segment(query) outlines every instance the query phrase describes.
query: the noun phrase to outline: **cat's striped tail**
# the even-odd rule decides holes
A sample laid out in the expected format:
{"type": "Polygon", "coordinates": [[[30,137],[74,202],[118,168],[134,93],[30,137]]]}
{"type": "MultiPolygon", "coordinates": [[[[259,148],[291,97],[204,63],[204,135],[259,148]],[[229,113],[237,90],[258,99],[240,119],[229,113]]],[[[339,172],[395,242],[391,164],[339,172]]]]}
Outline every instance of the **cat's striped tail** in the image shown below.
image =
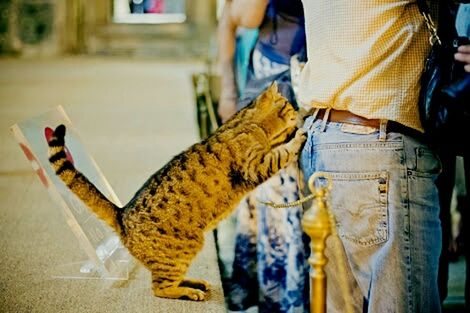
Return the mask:
{"type": "Polygon", "coordinates": [[[63,125],[58,125],[48,143],[49,147],[49,160],[55,172],[70,190],[82,200],[97,216],[108,224],[120,235],[122,230],[121,224],[117,221],[121,219],[121,209],[109,200],[80,172],[73,165],[67,158],[65,147],[65,137],[66,127],[63,125]]]}

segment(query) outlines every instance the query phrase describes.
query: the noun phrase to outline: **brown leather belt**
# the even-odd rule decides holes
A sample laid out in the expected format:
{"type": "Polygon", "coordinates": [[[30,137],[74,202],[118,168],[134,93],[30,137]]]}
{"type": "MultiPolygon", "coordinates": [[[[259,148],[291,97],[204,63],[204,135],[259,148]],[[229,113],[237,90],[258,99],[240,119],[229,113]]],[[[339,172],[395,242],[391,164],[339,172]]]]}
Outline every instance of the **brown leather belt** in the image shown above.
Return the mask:
{"type": "MultiPolygon", "coordinates": [[[[348,111],[331,109],[328,117],[328,121],[333,122],[346,123],[350,124],[366,126],[375,128],[380,130],[380,119],[368,119],[355,114],[348,111]]],[[[388,121],[386,128],[387,132],[396,132],[415,137],[421,137],[423,134],[418,131],[411,128],[405,126],[397,122],[393,121],[388,121]]],[[[325,109],[321,109],[317,115],[317,119],[323,119],[326,112],[325,109]]]]}

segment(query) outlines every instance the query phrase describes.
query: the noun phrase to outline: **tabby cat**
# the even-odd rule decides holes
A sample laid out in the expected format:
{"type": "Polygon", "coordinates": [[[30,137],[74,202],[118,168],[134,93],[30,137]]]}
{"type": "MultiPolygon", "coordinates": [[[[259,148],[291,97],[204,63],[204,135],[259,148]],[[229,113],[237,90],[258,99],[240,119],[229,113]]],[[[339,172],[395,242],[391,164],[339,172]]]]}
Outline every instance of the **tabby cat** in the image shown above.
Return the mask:
{"type": "Polygon", "coordinates": [[[189,265],[203,246],[204,232],[213,229],[219,221],[230,214],[244,195],[286,166],[295,159],[305,139],[303,131],[299,130],[295,134],[297,113],[289,102],[277,92],[277,86],[273,84],[251,104],[239,112],[216,131],[213,135],[176,156],[161,169],[150,177],[130,201],[122,208],[118,207],[106,198],[94,185],[67,160],[64,148],[65,125],[59,125],[55,130],[52,139],[49,143],[49,160],[56,173],[67,186],[74,193],[102,219],[113,228],[132,255],[151,271],[154,296],[170,298],[188,298],[192,300],[204,300],[210,285],[206,281],[185,278],[189,265]]]}

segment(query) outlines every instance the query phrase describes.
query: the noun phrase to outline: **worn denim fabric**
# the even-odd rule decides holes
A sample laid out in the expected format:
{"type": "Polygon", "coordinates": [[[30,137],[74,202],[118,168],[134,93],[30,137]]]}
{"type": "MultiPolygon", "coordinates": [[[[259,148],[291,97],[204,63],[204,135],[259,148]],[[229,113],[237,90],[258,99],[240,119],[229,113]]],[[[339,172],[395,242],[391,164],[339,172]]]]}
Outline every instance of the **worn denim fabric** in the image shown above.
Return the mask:
{"type": "MultiPolygon", "coordinates": [[[[338,233],[342,244],[340,248],[346,256],[347,281],[353,293],[354,312],[395,313],[441,312],[437,285],[438,262],[441,249],[441,231],[439,217],[438,197],[435,180],[441,169],[440,160],[427,146],[414,138],[393,132],[387,133],[386,141],[379,141],[379,130],[368,133],[366,128],[363,134],[345,132],[343,123],[328,123],[325,130],[321,131],[321,120],[314,121],[310,116],[304,125],[309,135],[301,154],[300,162],[306,180],[316,171],[330,172],[333,182],[331,195],[331,209],[336,219],[338,233]]],[[[344,304],[341,292],[337,262],[342,262],[332,256],[333,245],[338,242],[328,238],[327,243],[327,256],[329,260],[326,269],[327,274],[328,312],[344,312],[344,304]]]]}

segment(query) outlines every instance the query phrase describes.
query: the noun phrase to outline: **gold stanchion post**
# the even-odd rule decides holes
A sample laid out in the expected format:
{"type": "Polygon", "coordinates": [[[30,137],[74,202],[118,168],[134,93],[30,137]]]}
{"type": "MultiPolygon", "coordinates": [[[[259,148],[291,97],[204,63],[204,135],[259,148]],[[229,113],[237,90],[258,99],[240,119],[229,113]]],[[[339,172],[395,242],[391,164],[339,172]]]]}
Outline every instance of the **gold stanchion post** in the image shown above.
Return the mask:
{"type": "Polygon", "coordinates": [[[302,220],[303,231],[311,238],[311,255],[308,261],[312,269],[310,276],[310,313],[326,313],[326,286],[327,282],[324,267],[327,263],[327,259],[325,255],[326,239],[332,232],[329,214],[327,198],[328,194],[331,189],[331,178],[325,173],[317,172],[310,177],[308,185],[311,192],[314,197],[312,205],[304,214],[302,220]],[[327,186],[315,187],[314,185],[317,178],[323,178],[327,179],[327,186]]]}

